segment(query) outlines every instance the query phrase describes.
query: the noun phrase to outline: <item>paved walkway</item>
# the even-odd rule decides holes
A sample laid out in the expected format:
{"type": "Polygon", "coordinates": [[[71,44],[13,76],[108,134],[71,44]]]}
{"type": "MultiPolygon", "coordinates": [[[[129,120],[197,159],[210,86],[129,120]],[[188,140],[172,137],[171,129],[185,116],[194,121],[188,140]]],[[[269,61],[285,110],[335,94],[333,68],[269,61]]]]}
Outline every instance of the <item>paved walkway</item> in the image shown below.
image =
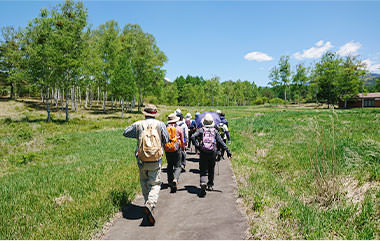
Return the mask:
{"type": "Polygon", "coordinates": [[[198,196],[200,191],[199,184],[199,162],[198,155],[189,153],[187,162],[186,171],[181,174],[178,189],[176,193],[170,193],[170,189],[167,185],[167,176],[165,166],[163,169],[162,175],[163,183],[161,189],[157,207],[155,211],[156,224],[154,227],[148,226],[143,213],[143,205],[144,201],[141,196],[137,197],[134,202],[124,209],[122,214],[122,218],[117,219],[102,238],[107,240],[114,239],[122,240],[127,239],[143,239],[147,240],[152,239],[245,239],[248,228],[248,224],[246,216],[237,208],[236,187],[236,183],[234,180],[231,165],[228,159],[222,160],[219,164],[219,176],[218,174],[218,165],[215,170],[215,190],[208,193],[203,199],[198,196]]]}

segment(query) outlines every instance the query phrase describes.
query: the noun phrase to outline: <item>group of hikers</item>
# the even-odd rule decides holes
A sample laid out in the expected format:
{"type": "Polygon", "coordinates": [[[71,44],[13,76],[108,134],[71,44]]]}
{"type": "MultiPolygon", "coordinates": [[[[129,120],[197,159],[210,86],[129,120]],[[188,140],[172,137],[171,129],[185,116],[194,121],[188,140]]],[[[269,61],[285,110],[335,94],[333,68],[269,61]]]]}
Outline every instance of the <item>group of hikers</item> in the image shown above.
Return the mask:
{"type": "Polygon", "coordinates": [[[194,120],[189,112],[184,118],[180,108],[168,115],[167,124],[154,118],[158,116],[157,106],[153,105],[147,104],[142,112],[145,116],[145,120],[141,120],[134,123],[126,128],[123,133],[125,137],[137,139],[137,148],[135,154],[139,168],[140,182],[143,196],[145,201],[144,210],[148,221],[151,225],[155,225],[154,210],[158,200],[159,192],[161,188],[161,162],[164,151],[167,159],[167,172],[168,184],[173,194],[177,191],[179,178],[181,173],[186,171],[186,151],[191,149],[192,144],[195,148],[195,152],[199,154],[200,184],[200,190],[199,197],[205,197],[206,191],[212,191],[214,184],[214,177],[215,163],[224,157],[226,151],[228,159],[233,156],[226,144],[231,142],[228,127],[228,123],[223,112],[219,110],[217,112],[219,123],[215,123],[214,118],[210,113],[206,113],[202,119],[199,118],[201,114],[197,112],[194,120]]]}

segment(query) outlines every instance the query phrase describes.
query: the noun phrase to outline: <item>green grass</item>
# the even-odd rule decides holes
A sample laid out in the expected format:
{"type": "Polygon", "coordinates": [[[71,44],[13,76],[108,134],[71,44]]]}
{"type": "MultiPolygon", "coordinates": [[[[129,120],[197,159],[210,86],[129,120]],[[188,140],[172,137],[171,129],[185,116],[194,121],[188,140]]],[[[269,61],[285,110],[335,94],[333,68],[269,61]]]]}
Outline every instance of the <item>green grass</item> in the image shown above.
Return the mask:
{"type": "MultiPolygon", "coordinates": [[[[379,239],[380,157],[380,109],[336,110],[337,118],[327,109],[272,107],[267,105],[254,107],[180,107],[184,115],[189,111],[193,115],[198,111],[223,109],[229,122],[232,143],[230,147],[233,154],[232,164],[238,181],[238,193],[246,208],[250,221],[252,238],[269,239],[379,239]],[[332,183],[322,182],[318,170],[322,172],[322,177],[332,183]],[[338,191],[324,193],[331,186],[338,191]],[[332,129],[332,120],[334,120],[334,133],[332,129]]],[[[122,137],[122,129],[136,120],[144,118],[141,114],[126,114],[123,120],[118,117],[120,113],[114,112],[104,114],[88,111],[72,113],[70,123],[64,123],[64,113],[53,112],[53,122],[45,123],[46,113],[23,105],[19,102],[0,102],[0,105],[16,105],[17,109],[0,121],[0,239],[89,239],[102,228],[103,224],[126,204],[130,202],[140,190],[138,176],[138,170],[133,154],[137,141],[122,137]]],[[[166,122],[167,114],[174,111],[177,107],[160,106],[161,114],[159,119],[166,122]]]]}
{"type": "Polygon", "coordinates": [[[0,189],[0,239],[90,239],[115,212],[134,198],[139,189],[138,168],[133,154],[136,146],[136,140],[128,139],[122,136],[123,128],[139,116],[131,116],[127,121],[118,119],[100,120],[86,120],[75,118],[68,123],[60,122],[45,123],[38,114],[28,113],[28,120],[24,117],[14,120],[9,118],[0,120],[1,124],[0,134],[2,159],[1,164],[0,189]]]}
{"type": "Polygon", "coordinates": [[[245,110],[238,109],[227,112],[232,138],[233,166],[239,185],[239,196],[244,200],[248,215],[253,217],[250,223],[253,238],[292,239],[379,239],[380,214],[379,203],[379,185],[378,172],[380,165],[380,129],[379,120],[380,110],[336,110],[337,116],[328,110],[281,108],[265,109],[253,108],[245,110]],[[360,201],[355,202],[350,194],[356,193],[354,197],[360,201]],[[333,119],[335,128],[333,137],[333,119]],[[321,181],[321,176],[326,182],[321,181]]]}

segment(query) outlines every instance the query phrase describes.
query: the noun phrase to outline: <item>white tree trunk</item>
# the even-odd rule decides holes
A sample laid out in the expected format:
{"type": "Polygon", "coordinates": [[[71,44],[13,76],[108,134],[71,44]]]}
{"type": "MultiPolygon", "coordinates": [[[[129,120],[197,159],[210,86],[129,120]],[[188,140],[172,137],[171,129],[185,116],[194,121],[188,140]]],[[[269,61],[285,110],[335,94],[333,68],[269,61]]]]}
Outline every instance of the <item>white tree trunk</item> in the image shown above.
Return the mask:
{"type": "Polygon", "coordinates": [[[86,90],[85,105],[86,110],[88,107],[89,92],[89,88],[87,87],[86,86],[86,90]]]}

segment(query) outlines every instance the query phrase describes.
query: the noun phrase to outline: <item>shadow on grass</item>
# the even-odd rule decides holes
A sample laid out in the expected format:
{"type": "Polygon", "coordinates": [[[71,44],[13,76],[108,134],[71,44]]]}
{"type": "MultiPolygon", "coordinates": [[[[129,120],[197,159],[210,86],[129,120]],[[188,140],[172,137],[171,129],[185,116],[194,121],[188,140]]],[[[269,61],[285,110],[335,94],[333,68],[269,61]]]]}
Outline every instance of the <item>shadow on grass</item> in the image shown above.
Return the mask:
{"type": "MultiPolygon", "coordinates": [[[[10,118],[3,119],[5,124],[18,123],[32,123],[47,122],[47,118],[30,119],[26,117],[21,118],[23,119],[17,120],[13,120],[10,118]]],[[[68,123],[65,120],[61,119],[56,119],[58,120],[53,119],[52,118],[50,122],[56,124],[65,124],[70,123],[70,119],[68,123]]]]}

